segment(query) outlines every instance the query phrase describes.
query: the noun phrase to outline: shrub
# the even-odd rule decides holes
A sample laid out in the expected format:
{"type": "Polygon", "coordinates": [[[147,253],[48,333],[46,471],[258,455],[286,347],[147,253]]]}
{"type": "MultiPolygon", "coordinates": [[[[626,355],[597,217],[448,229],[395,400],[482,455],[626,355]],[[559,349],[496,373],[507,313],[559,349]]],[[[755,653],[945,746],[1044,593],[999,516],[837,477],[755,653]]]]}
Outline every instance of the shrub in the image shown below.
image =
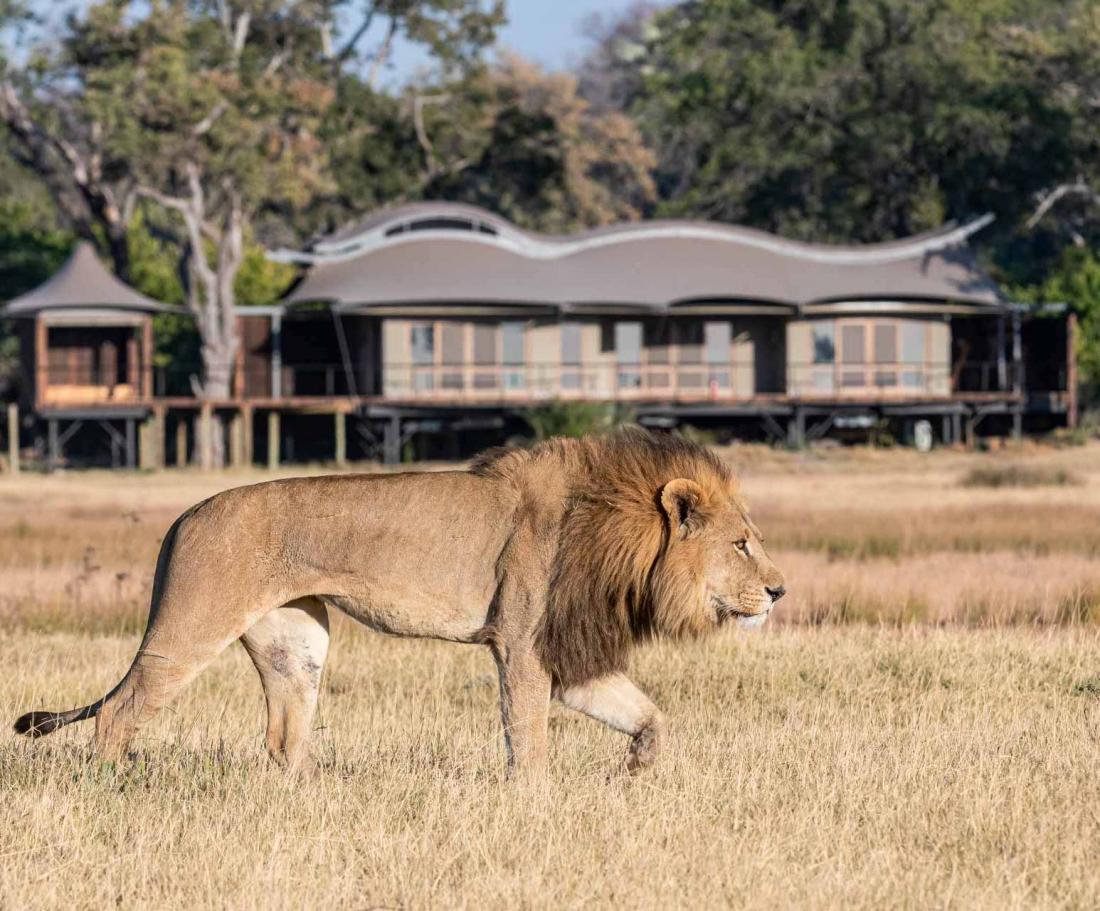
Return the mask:
{"type": "Polygon", "coordinates": [[[1062,486],[1078,485],[1082,483],[1081,479],[1066,469],[1058,467],[1044,467],[1015,464],[981,466],[971,469],[962,479],[963,486],[988,488],[1017,487],[1062,486]]]}
{"type": "Polygon", "coordinates": [[[574,402],[554,401],[527,409],[523,412],[523,418],[531,428],[535,440],[540,441],[556,436],[579,437],[591,433],[604,432],[620,424],[628,422],[630,417],[628,412],[614,404],[594,402],[574,402]]]}

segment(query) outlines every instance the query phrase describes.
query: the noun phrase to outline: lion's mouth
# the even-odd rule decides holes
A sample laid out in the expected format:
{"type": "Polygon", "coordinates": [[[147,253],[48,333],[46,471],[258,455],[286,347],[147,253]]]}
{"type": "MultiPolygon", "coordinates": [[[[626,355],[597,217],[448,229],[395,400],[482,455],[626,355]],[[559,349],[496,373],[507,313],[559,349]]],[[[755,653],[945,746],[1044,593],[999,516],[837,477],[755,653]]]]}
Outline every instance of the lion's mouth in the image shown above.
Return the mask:
{"type": "Polygon", "coordinates": [[[720,622],[725,622],[735,618],[751,616],[751,614],[743,610],[737,605],[718,595],[712,595],[711,598],[712,605],[720,622]]]}
{"type": "Polygon", "coordinates": [[[718,595],[711,595],[711,602],[716,614],[719,624],[724,624],[731,621],[736,621],[739,626],[751,627],[756,626],[766,620],[770,613],[770,609],[758,612],[748,611],[718,595]]]}

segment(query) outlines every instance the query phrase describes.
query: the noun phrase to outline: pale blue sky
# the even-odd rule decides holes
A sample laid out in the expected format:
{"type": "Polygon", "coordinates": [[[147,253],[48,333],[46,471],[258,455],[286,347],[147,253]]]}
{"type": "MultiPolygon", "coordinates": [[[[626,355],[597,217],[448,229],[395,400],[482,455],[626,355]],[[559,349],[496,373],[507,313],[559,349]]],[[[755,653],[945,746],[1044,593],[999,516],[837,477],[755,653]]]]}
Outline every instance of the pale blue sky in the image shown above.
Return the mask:
{"type": "MultiPolygon", "coordinates": [[[[595,13],[610,21],[634,4],[637,0],[507,0],[508,23],[498,35],[498,46],[512,50],[551,69],[563,69],[582,56],[588,45],[582,31],[585,20],[595,13]]],[[[425,65],[427,59],[414,47],[405,46],[397,49],[386,82],[403,82],[412,76],[417,68],[425,65]]]]}

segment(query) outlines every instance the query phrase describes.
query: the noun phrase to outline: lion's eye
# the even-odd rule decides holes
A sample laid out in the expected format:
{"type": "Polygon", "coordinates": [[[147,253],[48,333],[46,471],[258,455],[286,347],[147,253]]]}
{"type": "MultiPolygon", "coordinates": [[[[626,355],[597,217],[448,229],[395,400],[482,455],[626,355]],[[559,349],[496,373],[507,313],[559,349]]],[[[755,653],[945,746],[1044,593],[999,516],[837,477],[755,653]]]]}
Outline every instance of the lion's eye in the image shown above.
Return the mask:
{"type": "Polygon", "coordinates": [[[735,547],[746,556],[750,556],[749,545],[747,539],[741,539],[734,542],[735,547]]]}

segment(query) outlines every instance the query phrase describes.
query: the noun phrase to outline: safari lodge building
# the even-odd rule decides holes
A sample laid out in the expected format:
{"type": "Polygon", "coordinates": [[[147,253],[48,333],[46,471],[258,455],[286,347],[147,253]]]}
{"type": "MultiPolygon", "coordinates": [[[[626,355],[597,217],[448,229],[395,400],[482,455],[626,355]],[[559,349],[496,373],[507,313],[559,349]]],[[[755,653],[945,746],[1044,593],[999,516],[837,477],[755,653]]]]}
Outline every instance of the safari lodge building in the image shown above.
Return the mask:
{"type": "Polygon", "coordinates": [[[967,241],[986,221],[865,247],[797,243],[753,230],[705,222],[655,221],[622,224],[570,236],[532,234],[485,210],[459,204],[419,203],[381,211],[302,251],[278,251],[272,258],[305,265],[304,277],[278,305],[238,310],[241,344],[230,398],[200,402],[177,367],[153,368],[152,316],[171,309],[117,282],[83,244],[55,278],[0,310],[21,326],[23,435],[53,466],[95,451],[90,431],[109,444],[113,463],[156,465],[205,455],[207,434],[220,425],[233,462],[355,458],[454,457],[524,432],[527,410],[554,401],[613,403],[642,423],[664,429],[688,423],[737,438],[782,440],[796,446],[823,435],[883,428],[907,440],[920,420],[942,443],[970,439],[977,432],[1019,432],[1075,422],[1073,314],[1030,317],[1009,303],[975,261],[967,241]],[[65,450],[84,433],[83,449],[65,450]]]}

